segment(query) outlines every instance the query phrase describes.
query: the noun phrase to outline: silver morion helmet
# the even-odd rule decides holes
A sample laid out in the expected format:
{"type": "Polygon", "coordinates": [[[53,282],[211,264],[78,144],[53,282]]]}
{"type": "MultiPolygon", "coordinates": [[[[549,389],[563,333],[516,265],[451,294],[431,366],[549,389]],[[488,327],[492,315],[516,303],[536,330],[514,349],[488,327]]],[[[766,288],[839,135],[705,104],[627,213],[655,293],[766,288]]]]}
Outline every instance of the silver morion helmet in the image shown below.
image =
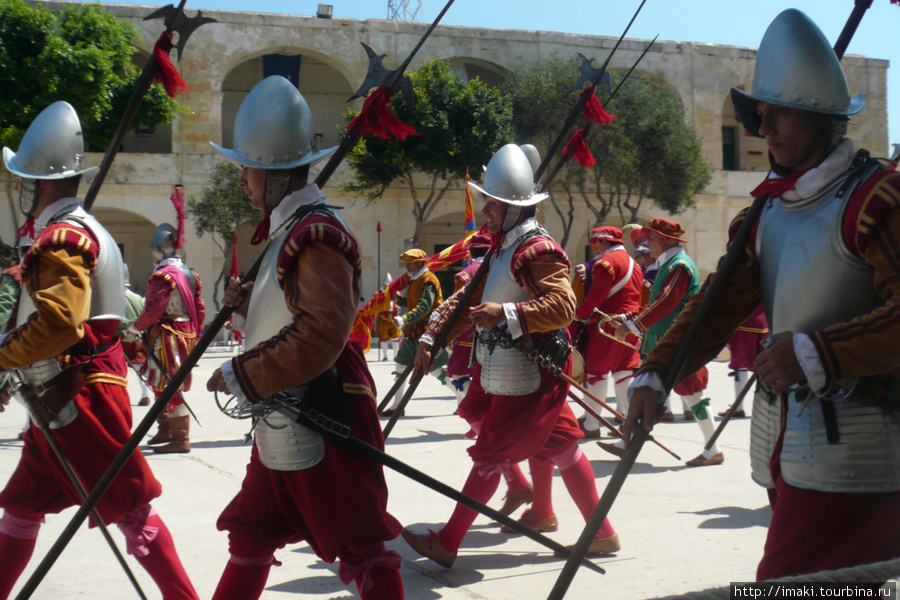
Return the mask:
{"type": "Polygon", "coordinates": [[[84,168],[84,145],[81,125],[77,114],[71,105],[63,101],[57,101],[46,108],[38,115],[27,129],[17,152],[7,147],[3,147],[3,158],[6,168],[12,173],[22,178],[19,194],[20,211],[30,218],[35,202],[36,179],[53,180],[68,178],[96,172],[98,167],[84,168]]]}
{"type": "Polygon", "coordinates": [[[751,134],[758,137],[761,122],[756,110],[757,102],[765,102],[838,117],[856,114],[864,107],[865,93],[851,97],[846,79],[837,56],[822,32],[808,16],[796,9],[788,9],[779,14],[769,26],[760,44],[757,57],[752,88],[750,94],[732,87],[731,96],[739,119],[751,134]]]}
{"type": "Polygon", "coordinates": [[[30,125],[25,134],[17,153],[7,147],[3,147],[3,157],[6,168],[18,177],[36,179],[61,179],[98,171],[97,167],[84,168],[84,146],[81,125],[77,114],[71,105],[63,101],[58,101],[45,108],[30,125]]]}
{"type": "Polygon", "coordinates": [[[239,108],[234,125],[234,149],[228,149],[211,142],[213,148],[228,159],[245,166],[263,169],[290,169],[312,163],[329,155],[336,147],[312,151],[310,144],[313,132],[313,119],[311,111],[298,89],[285,78],[280,76],[271,76],[264,79],[251,90],[239,108]]]}
{"type": "Polygon", "coordinates": [[[150,248],[159,251],[163,257],[171,256],[175,254],[177,247],[178,234],[176,228],[172,225],[168,223],[162,223],[156,229],[149,245],[150,248]]]}
{"type": "Polygon", "coordinates": [[[523,207],[535,205],[548,197],[546,193],[535,193],[534,169],[532,161],[537,155],[537,151],[532,147],[521,147],[514,144],[507,144],[499,149],[493,156],[486,167],[483,184],[480,186],[470,181],[468,184],[474,196],[485,202],[489,197],[512,206],[523,207]]]}

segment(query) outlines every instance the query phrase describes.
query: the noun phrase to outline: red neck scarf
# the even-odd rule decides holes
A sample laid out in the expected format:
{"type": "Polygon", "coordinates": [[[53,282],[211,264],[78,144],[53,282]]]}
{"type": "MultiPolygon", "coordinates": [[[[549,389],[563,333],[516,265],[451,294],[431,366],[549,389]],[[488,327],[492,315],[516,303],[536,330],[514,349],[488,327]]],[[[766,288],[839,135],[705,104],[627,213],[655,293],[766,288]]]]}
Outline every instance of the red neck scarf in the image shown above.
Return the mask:
{"type": "Polygon", "coordinates": [[[768,178],[756,187],[751,193],[752,196],[757,197],[767,193],[770,198],[776,198],[780,197],[785,193],[793,188],[800,177],[806,173],[806,171],[792,173],[784,177],[772,178],[768,178]]]}

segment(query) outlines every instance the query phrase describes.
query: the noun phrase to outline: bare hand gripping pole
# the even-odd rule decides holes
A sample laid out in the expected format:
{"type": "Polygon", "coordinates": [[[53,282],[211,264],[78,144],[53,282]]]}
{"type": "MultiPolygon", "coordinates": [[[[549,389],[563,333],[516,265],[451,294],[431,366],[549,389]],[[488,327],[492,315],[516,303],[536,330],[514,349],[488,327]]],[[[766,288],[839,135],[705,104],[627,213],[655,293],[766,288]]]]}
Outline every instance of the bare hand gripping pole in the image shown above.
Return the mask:
{"type": "MultiPolygon", "coordinates": [[[[18,595],[15,600],[29,599],[90,512],[101,498],[160,415],[205,351],[233,313],[234,307],[224,307],[216,316],[162,393],[150,407],[143,420],[139,423],[126,443],[52,546],[18,595]]],[[[352,144],[346,144],[342,142],[341,146],[332,156],[329,162],[315,181],[321,188],[337,166],[339,153],[343,150],[342,159],[352,148],[352,144]]],[[[444,9],[403,64],[405,68],[454,0],[449,0],[444,9]]],[[[241,284],[254,281],[266,252],[264,250],[243,278],[241,284]]],[[[345,138],[355,136],[354,143],[360,138],[361,131],[347,133],[345,138]]],[[[402,74],[398,68],[392,77],[394,85],[402,74]]]]}

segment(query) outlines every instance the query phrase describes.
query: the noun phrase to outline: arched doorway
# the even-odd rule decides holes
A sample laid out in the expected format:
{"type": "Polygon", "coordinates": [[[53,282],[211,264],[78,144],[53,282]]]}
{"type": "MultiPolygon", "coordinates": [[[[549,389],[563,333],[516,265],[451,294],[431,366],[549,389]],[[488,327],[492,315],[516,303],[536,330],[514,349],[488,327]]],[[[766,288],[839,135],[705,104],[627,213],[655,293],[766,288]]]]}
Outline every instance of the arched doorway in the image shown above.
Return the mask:
{"type": "Polygon", "coordinates": [[[346,109],[346,100],[354,91],[346,77],[319,56],[299,50],[297,52],[283,51],[261,55],[250,59],[238,65],[228,73],[222,85],[222,145],[227,148],[233,147],[233,129],[235,116],[242,102],[251,89],[266,76],[278,74],[284,76],[296,84],[307,103],[314,117],[314,143],[318,148],[336,144],[340,138],[338,128],[344,125],[343,113],[346,109]]]}
{"type": "Polygon", "coordinates": [[[133,212],[116,208],[96,206],[92,211],[92,215],[100,221],[116,241],[123,256],[125,263],[129,268],[129,276],[132,288],[137,293],[141,295],[145,294],[147,281],[155,265],[148,247],[156,228],[156,224],[145,217],[133,212]]]}

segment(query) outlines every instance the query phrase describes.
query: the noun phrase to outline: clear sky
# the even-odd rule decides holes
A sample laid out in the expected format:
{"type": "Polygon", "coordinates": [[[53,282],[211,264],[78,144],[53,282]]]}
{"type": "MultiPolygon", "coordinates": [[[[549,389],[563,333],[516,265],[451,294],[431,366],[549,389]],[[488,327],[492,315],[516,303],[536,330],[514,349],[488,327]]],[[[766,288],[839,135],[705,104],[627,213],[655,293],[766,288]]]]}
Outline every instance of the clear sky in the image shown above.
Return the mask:
{"type": "MultiPolygon", "coordinates": [[[[705,42],[750,47],[757,47],[768,25],[779,12],[790,7],[801,9],[814,20],[832,43],[837,39],[854,5],[853,0],[648,0],[628,34],[629,38],[650,39],[659,34],[660,40],[705,42]]],[[[511,29],[542,30],[618,37],[641,2],[636,0],[456,0],[441,22],[446,24],[511,29]]],[[[847,53],[891,60],[888,83],[889,138],[891,142],[900,142],[900,6],[891,4],[889,0],[874,0],[849,46],[847,53]]],[[[321,2],[306,0],[258,0],[252,4],[236,0],[188,0],[185,8],[247,11],[250,5],[260,12],[314,15],[319,4],[332,4],[334,18],[383,19],[387,17],[388,0],[328,0],[321,2]]],[[[424,21],[431,22],[443,7],[446,0],[421,0],[424,21]]],[[[143,0],[129,4],[166,5],[174,0],[143,0]]],[[[888,150],[871,148],[876,154],[888,150]]]]}

